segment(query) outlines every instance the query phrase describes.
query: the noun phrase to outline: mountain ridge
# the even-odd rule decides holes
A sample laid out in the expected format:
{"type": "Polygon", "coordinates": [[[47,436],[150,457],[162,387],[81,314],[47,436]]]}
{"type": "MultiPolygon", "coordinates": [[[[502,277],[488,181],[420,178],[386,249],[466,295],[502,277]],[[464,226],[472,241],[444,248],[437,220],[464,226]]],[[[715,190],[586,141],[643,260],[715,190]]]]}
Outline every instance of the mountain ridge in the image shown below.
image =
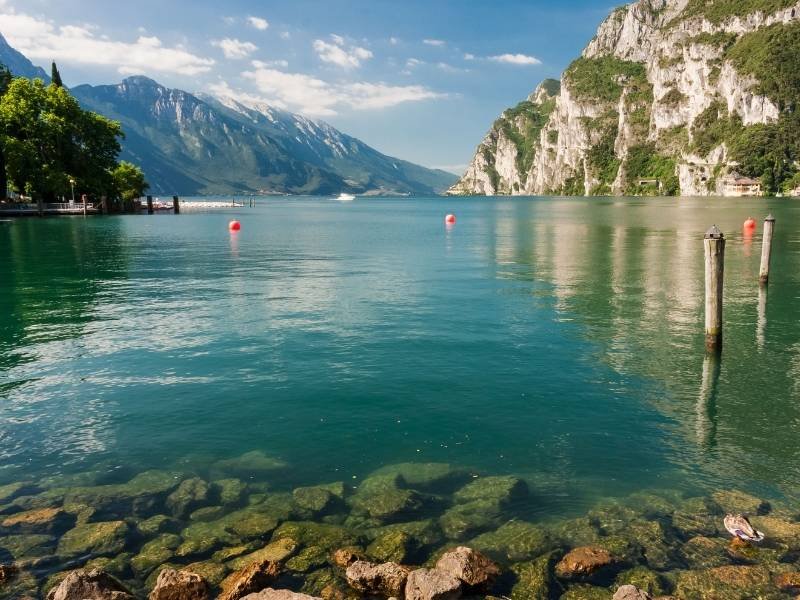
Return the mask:
{"type": "MultiPolygon", "coordinates": [[[[170,195],[221,194],[250,194],[329,195],[344,192],[368,195],[435,195],[443,192],[457,179],[455,175],[385,155],[357,139],[341,132],[328,124],[266,105],[250,106],[234,98],[219,98],[203,93],[196,94],[166,87],[146,76],[136,75],[112,85],[79,85],[70,90],[84,107],[121,123],[125,134],[120,158],[142,166],[153,193],[170,195]]],[[[0,34],[0,63],[10,63],[12,74],[49,80],[47,74],[10,46],[0,34]]]]}

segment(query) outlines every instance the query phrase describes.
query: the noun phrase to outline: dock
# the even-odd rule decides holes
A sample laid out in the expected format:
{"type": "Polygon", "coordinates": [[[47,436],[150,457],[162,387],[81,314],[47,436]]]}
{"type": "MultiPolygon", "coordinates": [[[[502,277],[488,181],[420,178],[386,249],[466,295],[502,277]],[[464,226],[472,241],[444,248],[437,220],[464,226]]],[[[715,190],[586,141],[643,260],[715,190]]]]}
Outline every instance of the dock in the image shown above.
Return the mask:
{"type": "Polygon", "coordinates": [[[0,217],[7,216],[29,216],[52,215],[74,215],[95,214],[99,213],[99,207],[93,203],[87,203],[84,211],[84,207],[82,203],[44,203],[40,205],[33,203],[4,203],[0,205],[0,217]]]}

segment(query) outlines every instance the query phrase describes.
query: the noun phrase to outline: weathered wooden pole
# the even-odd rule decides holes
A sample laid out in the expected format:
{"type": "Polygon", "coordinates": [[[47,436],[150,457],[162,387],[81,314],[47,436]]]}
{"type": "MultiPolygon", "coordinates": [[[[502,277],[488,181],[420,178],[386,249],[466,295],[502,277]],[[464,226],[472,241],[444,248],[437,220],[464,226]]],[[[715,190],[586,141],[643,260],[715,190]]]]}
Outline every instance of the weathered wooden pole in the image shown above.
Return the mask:
{"type": "Polygon", "coordinates": [[[174,214],[180,214],[180,201],[178,196],[174,194],[173,198],[173,202],[174,214]]]}
{"type": "Polygon", "coordinates": [[[766,217],[764,223],[761,260],[759,278],[760,285],[768,285],[771,256],[771,250],[775,221],[775,217],[771,214],[766,217]]]}
{"type": "Polygon", "coordinates": [[[155,214],[154,213],[153,202],[153,198],[150,194],[146,197],[147,203],[147,211],[149,215],[155,214]]]}
{"type": "Polygon", "coordinates": [[[85,217],[87,214],[87,196],[86,194],[82,194],[81,198],[82,202],[83,216],[85,217]]]}
{"type": "Polygon", "coordinates": [[[708,351],[720,352],[722,347],[723,282],[724,270],[725,239],[723,234],[714,224],[706,233],[704,237],[705,259],[705,344],[708,351]]]}

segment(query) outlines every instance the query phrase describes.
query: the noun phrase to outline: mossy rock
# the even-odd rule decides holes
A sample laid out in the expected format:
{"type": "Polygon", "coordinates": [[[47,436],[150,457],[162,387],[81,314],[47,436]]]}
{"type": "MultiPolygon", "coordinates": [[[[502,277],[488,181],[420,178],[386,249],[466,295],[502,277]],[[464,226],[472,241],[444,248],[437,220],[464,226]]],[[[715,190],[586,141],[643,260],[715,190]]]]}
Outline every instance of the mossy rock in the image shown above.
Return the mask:
{"type": "Polygon", "coordinates": [[[10,559],[19,561],[24,558],[34,558],[51,555],[58,539],[53,536],[44,534],[29,534],[27,535],[11,535],[0,537],[0,562],[10,562],[10,559]]]}
{"type": "Polygon", "coordinates": [[[521,479],[511,476],[494,476],[492,477],[484,477],[476,479],[455,492],[453,498],[456,503],[464,504],[478,501],[493,502],[499,507],[505,506],[515,501],[526,498],[529,492],[527,484],[521,479]]]}
{"type": "Polygon", "coordinates": [[[153,570],[150,573],[147,577],[144,585],[145,589],[150,590],[154,588],[159,575],[163,570],[168,569],[180,570],[185,568],[184,566],[179,564],[173,563],[165,563],[158,566],[153,570]]]}
{"type": "Polygon", "coordinates": [[[275,541],[256,551],[241,555],[227,562],[226,564],[230,570],[235,571],[239,570],[253,563],[269,560],[273,562],[284,562],[297,551],[299,545],[295,540],[285,537],[275,541]]]}
{"type": "Polygon", "coordinates": [[[158,514],[136,523],[136,528],[140,535],[148,538],[153,537],[161,533],[174,531],[178,525],[176,521],[166,515],[158,514]]]}
{"type": "Polygon", "coordinates": [[[128,524],[123,521],[107,521],[109,522],[89,523],[80,525],[66,532],[59,541],[57,551],[60,556],[90,555],[111,555],[121,553],[125,547],[130,530],[128,524]]]}
{"type": "Polygon", "coordinates": [[[210,522],[195,522],[183,529],[180,534],[183,539],[182,543],[176,550],[176,556],[184,557],[209,554],[223,546],[233,546],[242,544],[242,538],[233,534],[227,528],[228,524],[224,519],[210,522]]]}
{"type": "Polygon", "coordinates": [[[278,520],[272,516],[249,508],[230,513],[217,522],[223,523],[224,528],[243,539],[263,538],[268,536],[278,525],[278,520]]]}
{"type": "Polygon", "coordinates": [[[211,468],[211,474],[216,475],[229,476],[243,478],[260,478],[277,470],[285,469],[287,465],[284,461],[270,456],[261,451],[257,450],[246,453],[234,458],[221,460],[213,464],[211,468]]]}
{"type": "Polygon", "coordinates": [[[226,508],[222,506],[209,506],[200,508],[192,512],[189,516],[189,520],[195,522],[209,522],[218,520],[224,517],[226,513],[226,508]]]}
{"type": "Polygon", "coordinates": [[[323,596],[323,590],[332,588],[337,589],[346,589],[343,583],[336,575],[333,569],[329,568],[323,568],[308,574],[304,577],[302,586],[299,592],[316,597],[323,596]]]}
{"type": "Polygon", "coordinates": [[[415,489],[441,493],[449,492],[470,478],[470,474],[465,470],[446,463],[412,463],[402,463],[385,466],[373,472],[370,476],[399,476],[405,486],[415,489]]]}
{"type": "Polygon", "coordinates": [[[386,522],[404,520],[417,514],[425,507],[425,500],[423,496],[414,490],[404,489],[393,487],[382,487],[384,488],[357,492],[350,500],[350,504],[355,512],[386,522]]]}
{"type": "Polygon", "coordinates": [[[395,523],[371,529],[366,532],[368,537],[373,540],[377,539],[384,535],[395,532],[401,532],[407,535],[415,541],[415,543],[421,547],[428,547],[435,546],[444,542],[444,536],[438,524],[433,519],[427,519],[418,521],[395,523]]]}
{"type": "Polygon", "coordinates": [[[137,573],[141,574],[146,573],[159,565],[169,561],[174,556],[174,552],[180,545],[182,541],[180,536],[166,533],[161,535],[145,544],[131,561],[131,566],[137,573]]]}
{"type": "Polygon", "coordinates": [[[341,502],[344,496],[344,484],[341,482],[331,484],[296,488],[292,494],[294,502],[300,509],[314,516],[321,514],[329,510],[335,506],[337,502],[341,502]]]}
{"type": "Polygon", "coordinates": [[[726,513],[739,513],[751,516],[767,514],[771,508],[769,502],[747,493],[737,490],[731,490],[729,491],[717,491],[712,494],[712,498],[722,509],[726,513]]]}
{"type": "Polygon", "coordinates": [[[503,521],[503,515],[494,500],[477,500],[463,504],[457,504],[444,512],[439,519],[439,524],[445,536],[452,540],[462,540],[489,530],[499,527],[503,521]]]}
{"type": "Polygon", "coordinates": [[[636,544],[642,547],[648,566],[657,570],[667,570],[676,564],[673,548],[674,538],[660,521],[646,521],[640,520],[629,523],[626,533],[626,537],[636,544]]]}
{"type": "Polygon", "coordinates": [[[755,598],[780,598],[781,596],[771,579],[769,570],[762,566],[744,566],[738,565],[720,567],[703,570],[686,571],[678,573],[676,581],[675,594],[678,598],[684,598],[694,600],[751,600],[755,598]]]}
{"type": "Polygon", "coordinates": [[[613,596],[612,592],[605,588],[584,584],[577,584],[569,587],[566,592],[560,596],[560,600],[612,600],[613,596]]]}
{"type": "Polygon", "coordinates": [[[506,524],[492,532],[485,533],[473,539],[467,546],[485,553],[494,559],[503,562],[523,562],[542,555],[553,549],[553,542],[548,532],[543,527],[522,521],[515,521],[506,524]]]}
{"type": "Polygon", "coordinates": [[[380,535],[367,547],[366,552],[369,557],[378,562],[393,562],[399,564],[407,564],[409,561],[409,557],[419,550],[419,543],[408,533],[399,530],[385,531],[380,535]]]}
{"type": "Polygon", "coordinates": [[[0,486],[0,504],[4,504],[10,502],[18,496],[27,495],[35,495],[39,489],[35,486],[28,482],[15,482],[0,486]]]}
{"type": "Polygon", "coordinates": [[[650,492],[639,492],[633,494],[627,498],[626,503],[641,515],[648,519],[669,517],[676,509],[677,505],[676,498],[668,498],[662,495],[650,492]]]}
{"type": "Polygon", "coordinates": [[[631,565],[635,564],[641,560],[643,552],[642,547],[634,540],[620,536],[615,535],[613,536],[605,536],[598,538],[594,545],[598,546],[605,549],[614,556],[619,563],[631,565]]]}
{"type": "Polygon", "coordinates": [[[722,532],[722,516],[714,515],[707,512],[687,512],[680,510],[673,513],[671,521],[672,526],[681,537],[685,539],[689,539],[698,536],[712,537],[722,532]]]}
{"type": "Polygon", "coordinates": [[[251,542],[251,544],[244,544],[223,548],[215,552],[212,556],[212,560],[219,563],[223,563],[252,552],[256,549],[251,542]]]}
{"type": "Polygon", "coordinates": [[[536,560],[512,565],[511,570],[517,580],[512,587],[510,596],[511,600],[548,600],[554,584],[551,567],[555,557],[551,554],[540,556],[536,560]]]}
{"type": "Polygon", "coordinates": [[[548,527],[552,535],[560,543],[569,547],[577,547],[594,544],[601,538],[597,527],[593,521],[587,517],[579,517],[577,518],[563,520],[553,523],[548,523],[548,527]]]}
{"type": "Polygon", "coordinates": [[[126,552],[110,557],[98,557],[87,562],[82,568],[87,569],[98,568],[120,579],[124,579],[131,573],[131,561],[133,554],[126,552]]]}
{"type": "Polygon", "coordinates": [[[251,495],[248,504],[248,508],[261,513],[266,514],[279,521],[296,520],[294,510],[294,503],[292,494],[288,493],[272,493],[274,494],[251,495]]]}
{"type": "Polygon", "coordinates": [[[301,551],[290,559],[286,561],[285,566],[289,571],[304,573],[311,571],[328,564],[329,560],[329,551],[324,548],[317,546],[309,546],[301,551]]]}
{"type": "Polygon", "coordinates": [[[57,534],[74,526],[76,522],[75,516],[60,508],[41,508],[17,513],[7,516],[0,521],[3,531],[14,533],[46,533],[57,534]]]}
{"type": "Polygon", "coordinates": [[[680,553],[687,565],[692,569],[703,569],[721,566],[731,564],[732,560],[732,556],[729,552],[729,542],[720,538],[710,538],[701,536],[697,536],[682,544],[680,549],[680,553]]]}
{"type": "Polygon", "coordinates": [[[599,503],[586,515],[590,520],[598,529],[602,534],[611,535],[624,534],[630,523],[635,520],[640,519],[641,515],[631,508],[627,506],[611,501],[599,503]]]}
{"type": "Polygon", "coordinates": [[[200,575],[212,586],[217,588],[229,572],[228,568],[223,564],[213,561],[202,561],[189,564],[182,569],[200,575]]]}
{"type": "Polygon", "coordinates": [[[621,572],[617,577],[615,581],[615,587],[620,587],[624,585],[633,585],[639,589],[644,591],[654,597],[659,596],[665,593],[662,580],[657,573],[643,566],[638,566],[631,569],[621,572]]]}
{"type": "Polygon", "coordinates": [[[288,538],[298,543],[303,547],[318,546],[330,551],[340,547],[358,544],[358,539],[353,533],[342,527],[334,525],[324,524],[307,521],[290,521],[282,524],[273,532],[272,541],[288,538]]]}
{"type": "Polygon", "coordinates": [[[239,505],[243,500],[245,492],[247,488],[247,484],[236,478],[228,478],[214,481],[210,484],[215,489],[219,499],[220,504],[224,506],[230,506],[239,505]]]}
{"type": "Polygon", "coordinates": [[[766,535],[767,539],[784,543],[792,550],[800,550],[800,522],[787,518],[774,515],[767,516],[758,516],[751,519],[752,524],[766,535]]]}
{"type": "Polygon", "coordinates": [[[0,585],[0,600],[18,600],[25,597],[34,598],[39,597],[38,592],[39,582],[35,574],[28,571],[22,570],[17,573],[14,578],[0,585]]]}
{"type": "Polygon", "coordinates": [[[174,491],[170,493],[166,500],[165,505],[175,518],[185,519],[193,510],[209,503],[211,498],[211,486],[205,481],[198,477],[194,477],[182,481],[174,491]]]}

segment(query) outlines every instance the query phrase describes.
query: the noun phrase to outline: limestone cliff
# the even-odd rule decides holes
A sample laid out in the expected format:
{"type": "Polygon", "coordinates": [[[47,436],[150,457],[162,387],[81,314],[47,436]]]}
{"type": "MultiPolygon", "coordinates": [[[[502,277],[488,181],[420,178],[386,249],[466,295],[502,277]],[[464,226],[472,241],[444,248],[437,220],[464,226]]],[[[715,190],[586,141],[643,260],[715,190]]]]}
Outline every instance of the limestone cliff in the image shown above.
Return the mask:
{"type": "Polygon", "coordinates": [[[739,193],[729,180],[734,173],[751,178],[767,194],[797,187],[800,150],[800,119],[795,111],[800,90],[796,67],[800,58],[800,2],[793,0],[641,0],[613,12],[600,26],[595,37],[557,82],[546,81],[525,101],[503,113],[484,138],[464,176],[450,189],[451,194],[520,195],[555,193],[574,195],[641,194],[723,195],[739,193]]]}

